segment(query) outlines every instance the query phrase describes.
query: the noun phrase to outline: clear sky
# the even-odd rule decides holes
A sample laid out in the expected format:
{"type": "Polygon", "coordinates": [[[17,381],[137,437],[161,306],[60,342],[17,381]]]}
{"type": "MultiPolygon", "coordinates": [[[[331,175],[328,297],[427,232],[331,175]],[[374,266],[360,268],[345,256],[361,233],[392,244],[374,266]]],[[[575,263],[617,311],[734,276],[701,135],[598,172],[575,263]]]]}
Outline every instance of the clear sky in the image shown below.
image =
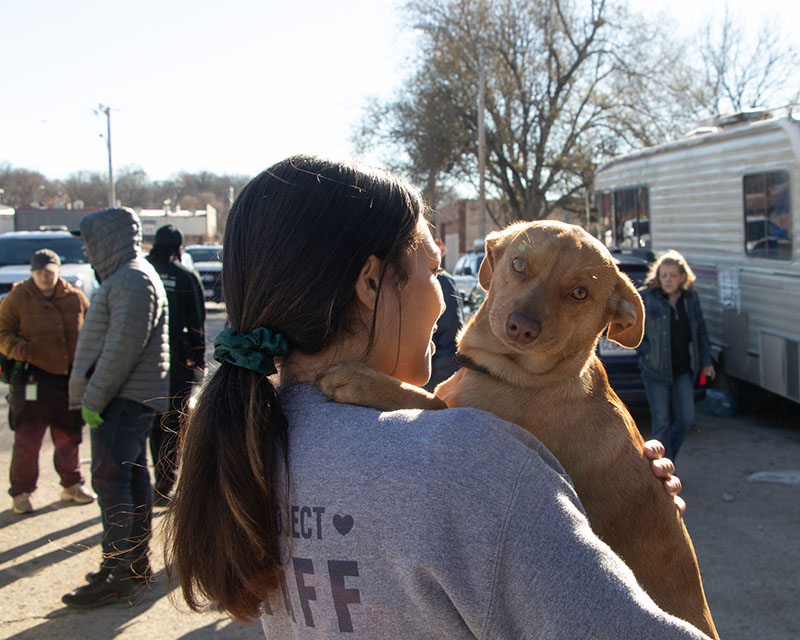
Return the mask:
{"type": "MultiPolygon", "coordinates": [[[[408,71],[417,36],[405,23],[397,2],[389,0],[225,0],[141,0],[125,2],[102,0],[0,0],[0,48],[3,62],[0,77],[0,162],[39,171],[49,178],[62,178],[77,170],[107,171],[106,118],[93,112],[99,104],[110,106],[114,168],[139,165],[153,180],[163,179],[181,170],[252,175],[292,153],[306,152],[336,157],[352,156],[351,133],[369,96],[389,97],[408,71]]],[[[652,13],[654,6],[662,6],[687,30],[713,12],[721,18],[725,0],[630,0],[633,6],[652,13]]],[[[755,23],[764,9],[782,13],[784,26],[800,27],[800,0],[763,0],[755,6],[747,0],[728,0],[734,12],[755,23]]]]}

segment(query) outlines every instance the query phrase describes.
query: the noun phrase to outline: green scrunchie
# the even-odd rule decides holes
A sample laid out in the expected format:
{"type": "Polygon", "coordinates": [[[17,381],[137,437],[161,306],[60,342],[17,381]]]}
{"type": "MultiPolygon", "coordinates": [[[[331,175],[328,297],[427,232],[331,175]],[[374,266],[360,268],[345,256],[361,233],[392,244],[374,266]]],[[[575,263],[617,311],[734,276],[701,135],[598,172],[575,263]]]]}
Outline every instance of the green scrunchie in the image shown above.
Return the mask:
{"type": "Polygon", "coordinates": [[[231,328],[221,331],[214,342],[214,359],[221,363],[225,362],[267,375],[274,374],[277,370],[273,361],[273,357],[287,354],[288,346],[285,340],[281,335],[263,327],[259,327],[251,332],[242,334],[231,328]]]}

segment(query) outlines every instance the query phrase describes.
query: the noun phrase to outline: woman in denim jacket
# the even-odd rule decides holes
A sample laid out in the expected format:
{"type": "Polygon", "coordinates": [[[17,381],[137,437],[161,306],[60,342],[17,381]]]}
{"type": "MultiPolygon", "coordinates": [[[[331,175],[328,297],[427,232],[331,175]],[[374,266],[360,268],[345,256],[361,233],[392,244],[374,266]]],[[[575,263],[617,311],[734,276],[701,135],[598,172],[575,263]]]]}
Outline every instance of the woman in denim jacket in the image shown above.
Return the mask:
{"type": "Polygon", "coordinates": [[[638,351],[640,369],[651,413],[652,437],[664,443],[667,457],[675,459],[679,449],[694,420],[694,385],[701,373],[713,381],[715,374],[710,343],[699,298],[692,288],[696,277],[682,255],[670,249],[653,264],[641,292],[645,307],[645,334],[638,351]]]}

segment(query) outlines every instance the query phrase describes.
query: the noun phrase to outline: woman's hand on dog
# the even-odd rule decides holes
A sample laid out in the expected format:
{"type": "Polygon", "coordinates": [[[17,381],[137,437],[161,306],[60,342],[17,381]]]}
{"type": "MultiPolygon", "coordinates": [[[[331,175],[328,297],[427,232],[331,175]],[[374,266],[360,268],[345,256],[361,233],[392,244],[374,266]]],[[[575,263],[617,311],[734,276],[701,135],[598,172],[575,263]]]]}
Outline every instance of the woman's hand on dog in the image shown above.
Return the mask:
{"type": "Polygon", "coordinates": [[[665,452],[663,444],[657,440],[650,440],[645,443],[643,453],[651,462],[651,467],[652,471],[657,478],[661,479],[664,487],[667,493],[672,496],[679,513],[683,514],[686,508],[686,502],[678,495],[682,489],[682,484],[678,477],[673,475],[675,471],[674,463],[669,459],[663,457],[665,452]]]}

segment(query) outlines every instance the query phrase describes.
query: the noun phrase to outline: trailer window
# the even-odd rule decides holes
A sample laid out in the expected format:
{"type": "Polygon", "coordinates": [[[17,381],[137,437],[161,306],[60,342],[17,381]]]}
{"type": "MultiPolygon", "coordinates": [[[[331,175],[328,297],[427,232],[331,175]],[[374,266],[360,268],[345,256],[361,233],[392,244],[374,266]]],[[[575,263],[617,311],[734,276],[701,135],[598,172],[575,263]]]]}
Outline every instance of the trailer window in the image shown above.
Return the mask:
{"type": "Polygon", "coordinates": [[[788,171],[773,172],[745,175],[743,181],[745,251],[747,255],[789,261],[792,257],[792,229],[788,171]]]}
{"type": "Polygon", "coordinates": [[[613,222],[610,227],[613,231],[613,238],[607,243],[622,247],[650,247],[649,208],[648,190],[645,186],[613,190],[613,222]]]}

